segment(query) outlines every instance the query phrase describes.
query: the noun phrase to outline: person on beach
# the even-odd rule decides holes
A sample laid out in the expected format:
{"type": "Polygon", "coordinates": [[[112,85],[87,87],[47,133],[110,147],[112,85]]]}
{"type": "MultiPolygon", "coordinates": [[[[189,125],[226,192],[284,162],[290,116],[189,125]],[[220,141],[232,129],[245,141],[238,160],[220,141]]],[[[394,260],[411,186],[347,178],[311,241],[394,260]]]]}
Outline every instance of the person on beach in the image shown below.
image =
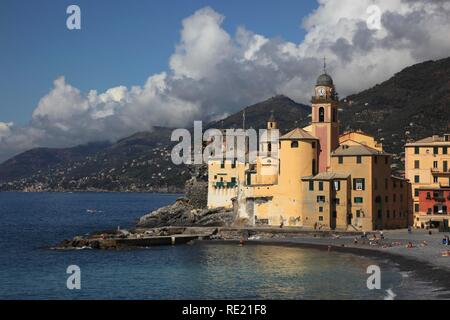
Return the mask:
{"type": "Polygon", "coordinates": [[[442,241],[442,244],[445,245],[450,245],[449,240],[449,236],[448,235],[444,236],[444,237],[442,241]]]}

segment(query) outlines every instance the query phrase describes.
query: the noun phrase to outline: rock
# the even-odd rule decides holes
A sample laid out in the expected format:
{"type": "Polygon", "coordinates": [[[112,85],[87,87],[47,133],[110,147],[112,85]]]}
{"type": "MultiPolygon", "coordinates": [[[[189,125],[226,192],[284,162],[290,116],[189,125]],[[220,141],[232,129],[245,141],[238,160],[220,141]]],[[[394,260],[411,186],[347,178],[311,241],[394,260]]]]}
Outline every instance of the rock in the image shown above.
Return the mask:
{"type": "Polygon", "coordinates": [[[199,180],[195,176],[193,178],[187,181],[185,185],[185,195],[189,202],[194,208],[198,209],[202,209],[207,207],[207,198],[208,186],[208,182],[199,180]]]}
{"type": "Polygon", "coordinates": [[[182,226],[186,227],[191,226],[212,226],[216,227],[225,226],[229,226],[234,223],[235,215],[232,209],[217,208],[213,209],[195,209],[187,198],[180,198],[173,204],[158,209],[140,218],[137,224],[137,227],[150,228],[155,228],[169,226],[182,226]]]}

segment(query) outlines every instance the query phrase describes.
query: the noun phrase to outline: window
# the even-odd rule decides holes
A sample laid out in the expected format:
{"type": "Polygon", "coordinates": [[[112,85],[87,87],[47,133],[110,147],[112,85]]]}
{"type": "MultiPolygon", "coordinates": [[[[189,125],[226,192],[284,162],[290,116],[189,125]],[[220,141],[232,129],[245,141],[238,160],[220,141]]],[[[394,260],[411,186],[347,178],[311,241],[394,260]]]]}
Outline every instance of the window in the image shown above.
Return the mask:
{"type": "Polygon", "coordinates": [[[354,178],[353,181],[353,190],[362,191],[360,190],[365,190],[365,179],[363,178],[354,178]]]}
{"type": "Polygon", "coordinates": [[[316,143],[314,142],[312,142],[311,145],[314,150],[316,147],[316,143]]]}
{"type": "Polygon", "coordinates": [[[415,169],[419,169],[420,167],[420,161],[419,160],[415,160],[414,163],[414,167],[415,169]]]}
{"type": "Polygon", "coordinates": [[[338,158],[338,162],[339,164],[343,164],[343,156],[339,156],[338,158]]]}
{"type": "Polygon", "coordinates": [[[378,210],[377,215],[379,220],[380,219],[382,218],[382,214],[381,210],[378,210]]]}
{"type": "Polygon", "coordinates": [[[323,216],[319,216],[319,221],[323,221],[323,216]]]}
{"type": "Polygon", "coordinates": [[[231,181],[232,183],[236,183],[236,177],[231,177],[231,181]]]}
{"type": "Polygon", "coordinates": [[[222,169],[225,168],[225,163],[226,162],[222,161],[220,166],[222,169]]]}
{"type": "Polygon", "coordinates": [[[433,178],[433,183],[438,183],[438,178],[439,177],[435,176],[433,178]]]}
{"type": "Polygon", "coordinates": [[[298,141],[292,141],[291,144],[291,148],[298,148],[299,144],[298,146],[298,141]]]}
{"type": "Polygon", "coordinates": [[[414,153],[416,154],[420,154],[420,148],[419,147],[415,147],[414,149],[414,153]]]}
{"type": "Polygon", "coordinates": [[[323,107],[320,107],[319,110],[319,122],[324,122],[325,111],[323,107]]]}
{"type": "Polygon", "coordinates": [[[414,177],[414,181],[415,183],[419,183],[420,181],[420,176],[419,175],[415,175],[414,177]]]}
{"type": "Polygon", "coordinates": [[[438,161],[433,161],[433,168],[436,169],[438,168],[438,161]]]}
{"type": "Polygon", "coordinates": [[[317,203],[325,202],[325,196],[317,196],[317,203]]]}
{"type": "Polygon", "coordinates": [[[385,203],[388,203],[389,201],[389,197],[387,196],[385,196],[385,203]]]}
{"type": "Polygon", "coordinates": [[[439,154],[438,153],[439,148],[437,147],[433,147],[433,154],[435,155],[439,154]]]}
{"type": "Polygon", "coordinates": [[[363,198],[361,197],[354,197],[354,203],[363,203],[363,198]]]}
{"type": "Polygon", "coordinates": [[[443,147],[442,150],[442,154],[447,154],[448,152],[447,147],[443,147]]]}
{"type": "Polygon", "coordinates": [[[323,191],[323,181],[319,181],[318,186],[319,191],[323,191]]]}
{"type": "Polygon", "coordinates": [[[415,189],[414,192],[414,196],[417,197],[419,196],[419,189],[415,189]]]}
{"type": "Polygon", "coordinates": [[[388,210],[387,209],[386,214],[387,218],[390,218],[390,211],[388,210]]]}
{"type": "Polygon", "coordinates": [[[268,143],[268,152],[271,152],[272,150],[272,144],[270,143],[268,143]]]}
{"type": "Polygon", "coordinates": [[[310,180],[312,181],[309,181],[309,189],[310,191],[314,191],[314,181],[310,180]]]}
{"type": "Polygon", "coordinates": [[[313,176],[317,174],[316,164],[316,160],[314,159],[312,159],[312,174],[313,176]]]}
{"type": "Polygon", "coordinates": [[[359,164],[363,163],[362,162],[362,157],[361,156],[357,156],[356,158],[356,162],[359,164]]]}
{"type": "Polygon", "coordinates": [[[393,217],[395,220],[396,216],[396,212],[397,211],[393,210],[393,217]]]}
{"type": "Polygon", "coordinates": [[[361,210],[356,210],[356,217],[359,218],[361,217],[361,210]]]}
{"type": "Polygon", "coordinates": [[[448,161],[443,161],[443,172],[448,172],[448,161]]]}
{"type": "Polygon", "coordinates": [[[338,181],[334,181],[334,189],[335,191],[339,191],[340,189],[340,181],[336,180],[338,181]]]}
{"type": "Polygon", "coordinates": [[[233,160],[231,166],[231,168],[236,168],[236,160],[233,160]]]}
{"type": "Polygon", "coordinates": [[[323,212],[323,207],[319,207],[319,212],[323,212]]]}

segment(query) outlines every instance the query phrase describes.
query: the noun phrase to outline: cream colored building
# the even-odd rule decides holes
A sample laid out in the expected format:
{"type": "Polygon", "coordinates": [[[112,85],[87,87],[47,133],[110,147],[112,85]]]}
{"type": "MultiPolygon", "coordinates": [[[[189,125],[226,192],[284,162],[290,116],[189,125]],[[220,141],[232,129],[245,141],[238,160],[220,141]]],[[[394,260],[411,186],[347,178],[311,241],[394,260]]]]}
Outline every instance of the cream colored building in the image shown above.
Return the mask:
{"type": "MultiPolygon", "coordinates": [[[[260,150],[273,152],[257,158],[256,164],[223,162],[219,159],[210,159],[209,164],[209,181],[208,204],[209,208],[220,207],[233,207],[239,219],[247,225],[298,226],[306,228],[352,230],[371,230],[389,228],[405,228],[412,219],[412,209],[408,207],[409,185],[405,179],[391,176],[391,157],[374,138],[360,131],[347,132],[340,136],[337,105],[338,99],[332,78],[324,72],[317,80],[312,99],[312,124],[305,128],[297,128],[280,137],[277,148],[262,141],[259,146],[260,150]]],[[[267,130],[277,129],[277,124],[272,114],[267,124],[267,130]]]]}
{"type": "Polygon", "coordinates": [[[413,199],[414,217],[414,226],[422,228],[432,223],[438,224],[449,220],[450,199],[445,196],[442,197],[434,195],[444,194],[450,190],[450,133],[443,136],[431,136],[405,145],[405,177],[410,180],[412,185],[411,195],[413,199]],[[423,197],[420,196],[423,192],[423,197]]]}

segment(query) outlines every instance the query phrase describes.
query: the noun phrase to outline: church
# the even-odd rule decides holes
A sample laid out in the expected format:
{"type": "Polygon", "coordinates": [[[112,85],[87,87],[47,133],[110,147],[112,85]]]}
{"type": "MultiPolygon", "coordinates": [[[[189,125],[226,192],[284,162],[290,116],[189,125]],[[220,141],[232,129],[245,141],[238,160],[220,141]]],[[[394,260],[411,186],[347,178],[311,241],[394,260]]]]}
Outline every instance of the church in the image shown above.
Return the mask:
{"type": "MultiPolygon", "coordinates": [[[[266,153],[262,156],[258,156],[255,163],[240,162],[235,160],[225,160],[221,157],[211,157],[208,162],[208,208],[222,207],[233,208],[239,221],[248,226],[298,226],[306,229],[325,230],[367,231],[396,228],[406,228],[412,222],[412,208],[409,207],[410,185],[407,180],[392,175],[391,166],[391,157],[373,137],[361,131],[353,131],[340,134],[339,127],[338,96],[331,76],[327,74],[324,66],[324,72],[317,79],[312,98],[311,124],[303,128],[297,128],[281,136],[276,143],[269,139],[261,139],[258,148],[266,153]]],[[[267,135],[270,136],[272,131],[280,129],[273,113],[267,122],[267,135]]]]}

